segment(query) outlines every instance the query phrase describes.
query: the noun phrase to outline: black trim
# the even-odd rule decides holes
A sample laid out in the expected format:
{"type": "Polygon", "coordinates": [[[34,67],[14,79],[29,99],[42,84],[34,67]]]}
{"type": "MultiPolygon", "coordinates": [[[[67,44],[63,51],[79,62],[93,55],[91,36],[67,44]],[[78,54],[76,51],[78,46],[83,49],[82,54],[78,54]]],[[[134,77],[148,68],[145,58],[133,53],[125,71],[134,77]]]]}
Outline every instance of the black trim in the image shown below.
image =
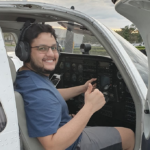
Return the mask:
{"type": "Polygon", "coordinates": [[[102,149],[100,150],[122,150],[122,143],[119,143],[112,145],[102,149]]]}

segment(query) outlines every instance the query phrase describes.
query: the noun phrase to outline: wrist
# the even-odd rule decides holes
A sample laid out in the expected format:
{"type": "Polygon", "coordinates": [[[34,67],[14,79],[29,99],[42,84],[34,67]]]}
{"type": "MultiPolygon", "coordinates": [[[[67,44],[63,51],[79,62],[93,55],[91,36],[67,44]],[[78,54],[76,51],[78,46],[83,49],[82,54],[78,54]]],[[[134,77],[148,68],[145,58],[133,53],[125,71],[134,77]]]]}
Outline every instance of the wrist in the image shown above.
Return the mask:
{"type": "Polygon", "coordinates": [[[83,106],[84,110],[85,108],[91,117],[95,112],[92,105],[87,103],[84,103],[86,104],[83,106]]]}
{"type": "Polygon", "coordinates": [[[81,85],[81,93],[85,93],[87,89],[85,85],[81,85]]]}

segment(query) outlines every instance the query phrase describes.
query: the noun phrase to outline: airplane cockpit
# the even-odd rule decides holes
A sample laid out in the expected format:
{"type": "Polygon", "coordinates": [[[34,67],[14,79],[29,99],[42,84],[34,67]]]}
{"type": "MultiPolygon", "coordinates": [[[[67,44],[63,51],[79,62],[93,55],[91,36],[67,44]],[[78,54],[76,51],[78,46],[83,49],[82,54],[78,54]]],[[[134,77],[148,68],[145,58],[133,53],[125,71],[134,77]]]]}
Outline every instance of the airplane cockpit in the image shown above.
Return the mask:
{"type": "MultiPolygon", "coordinates": [[[[94,114],[88,122],[87,126],[117,126],[126,127],[131,129],[135,132],[141,132],[136,127],[140,120],[136,120],[142,116],[137,110],[137,108],[142,110],[141,105],[139,106],[140,101],[137,95],[138,92],[133,87],[138,85],[134,85],[131,79],[134,75],[132,76],[128,75],[129,71],[124,64],[126,62],[120,57],[128,58],[132,62],[131,66],[131,70],[136,68],[138,75],[139,80],[143,82],[141,85],[148,88],[148,66],[147,57],[134,47],[129,45],[129,43],[116,33],[106,28],[105,26],[96,24],[97,23],[91,25],[91,21],[82,20],[78,20],[65,18],[65,14],[63,17],[58,17],[58,15],[52,13],[51,15],[41,14],[37,12],[32,17],[28,14],[23,14],[19,16],[14,13],[9,16],[5,15],[0,15],[0,20],[2,19],[4,21],[0,21],[0,26],[2,29],[3,37],[5,44],[6,51],[8,56],[13,62],[17,71],[23,64],[15,55],[15,49],[17,41],[17,37],[19,37],[20,30],[23,25],[25,21],[29,20],[33,23],[37,23],[48,24],[52,25],[56,32],[59,52],[59,60],[55,69],[51,74],[49,78],[54,85],[58,88],[67,88],[82,85],[88,80],[92,78],[98,78],[95,82],[97,87],[103,94],[105,98],[106,102],[105,106],[94,114]],[[107,37],[109,34],[113,36],[114,41],[107,37]],[[120,53],[119,51],[120,49],[124,50],[120,53]],[[135,103],[137,97],[138,104],[135,103]],[[101,28],[97,29],[99,25],[101,28]],[[120,61],[122,63],[117,63],[120,61]],[[116,43],[112,42],[116,41],[116,43]]],[[[84,103],[84,93],[83,93],[67,101],[68,108],[70,114],[77,114],[79,110],[83,107],[84,103]]],[[[0,102],[0,133],[4,130],[7,125],[7,117],[3,108],[3,106],[0,102]]]]}
{"type": "MultiPolygon", "coordinates": [[[[60,22],[58,23],[65,28],[62,32],[69,32],[65,34],[70,36],[67,42],[67,36],[65,43],[58,35],[58,41],[62,47],[69,41],[70,47],[68,45],[66,50],[62,50],[60,56],[59,61],[56,68],[50,77],[53,83],[57,85],[57,88],[65,88],[77,86],[84,84],[88,80],[92,78],[97,78],[96,83],[98,88],[104,95],[107,102],[105,106],[100,110],[93,115],[88,124],[88,126],[122,126],[127,127],[135,131],[136,116],[135,107],[132,97],[123,79],[123,78],[114,62],[104,48],[98,41],[91,32],[84,27],[78,24],[68,22],[60,22]],[[71,40],[71,34],[74,34],[73,38],[71,40]],[[58,74],[60,76],[57,78],[58,74]],[[72,49],[72,51],[68,51],[72,49]]],[[[83,107],[84,103],[84,93],[71,99],[67,102],[70,114],[75,114],[83,107]]],[[[61,30],[60,28],[55,30],[57,34],[57,30],[61,30]]]]}
{"type": "MultiPolygon", "coordinates": [[[[134,103],[131,96],[129,91],[121,75],[113,61],[109,58],[100,56],[76,55],[78,54],[71,55],[73,54],[62,54],[60,57],[58,65],[55,71],[56,74],[62,74],[61,79],[58,85],[57,84],[57,88],[64,88],[76,86],[84,84],[86,81],[92,78],[97,78],[96,82],[97,86],[97,87],[104,95],[107,102],[105,106],[100,110],[94,114],[94,115],[91,119],[88,124],[90,126],[122,126],[130,128],[135,131],[135,126],[136,116],[134,103]]],[[[82,94],[78,96],[73,98],[67,102],[69,109],[69,110],[71,114],[75,114],[81,109],[84,104],[84,94],[82,94]]]]}
{"type": "MultiPolygon", "coordinates": [[[[136,115],[135,106],[131,95],[126,85],[122,76],[114,62],[109,55],[106,50],[102,45],[96,38],[88,29],[81,25],[76,23],[70,22],[50,23],[54,26],[57,35],[57,39],[61,50],[60,54],[59,61],[55,69],[50,76],[51,81],[55,84],[59,80],[57,84],[57,88],[66,88],[81,85],[85,83],[88,80],[92,78],[97,78],[96,83],[98,88],[104,95],[107,102],[105,106],[100,110],[93,115],[88,124],[88,126],[121,126],[129,128],[135,131],[136,119],[136,115]],[[59,75],[59,79],[53,79],[52,77],[55,75],[59,75]]],[[[84,103],[84,93],[71,99],[67,102],[70,114],[75,114],[83,107],[84,103]]],[[[12,33],[4,33],[5,42],[8,56],[12,58],[16,64],[15,60],[16,56],[14,56],[15,43],[12,37],[12,33]],[[10,40],[14,42],[13,44],[10,44],[10,40]]],[[[22,65],[18,60],[18,64],[21,66],[22,65]]]]}

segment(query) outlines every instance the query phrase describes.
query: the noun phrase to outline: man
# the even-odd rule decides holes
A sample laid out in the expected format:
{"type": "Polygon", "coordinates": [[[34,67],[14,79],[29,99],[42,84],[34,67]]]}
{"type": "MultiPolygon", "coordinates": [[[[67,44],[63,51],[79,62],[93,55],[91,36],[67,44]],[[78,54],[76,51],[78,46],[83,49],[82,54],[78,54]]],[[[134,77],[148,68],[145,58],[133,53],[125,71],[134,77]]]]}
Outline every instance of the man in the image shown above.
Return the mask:
{"type": "Polygon", "coordinates": [[[65,150],[63,149],[72,150],[78,149],[81,150],[105,150],[109,149],[118,150],[124,149],[125,150],[133,150],[134,144],[134,133],[129,129],[118,127],[114,128],[110,127],[91,127],[85,128],[89,120],[94,113],[103,107],[105,103],[105,99],[102,93],[97,89],[93,90],[93,86],[90,84],[97,79],[92,79],[88,81],[83,85],[75,87],[64,89],[59,89],[57,90],[49,80],[49,75],[55,68],[59,58],[59,53],[57,49],[56,37],[54,29],[49,25],[33,24],[28,27],[23,34],[22,40],[26,42],[30,45],[30,51],[31,51],[27,60],[25,60],[24,65],[19,69],[16,80],[16,89],[23,96],[25,107],[26,116],[28,132],[30,137],[36,137],[40,142],[46,150],[65,150]],[[68,115],[68,109],[65,101],[64,101],[85,92],[85,103],[82,109],[72,118],[68,115]]]}

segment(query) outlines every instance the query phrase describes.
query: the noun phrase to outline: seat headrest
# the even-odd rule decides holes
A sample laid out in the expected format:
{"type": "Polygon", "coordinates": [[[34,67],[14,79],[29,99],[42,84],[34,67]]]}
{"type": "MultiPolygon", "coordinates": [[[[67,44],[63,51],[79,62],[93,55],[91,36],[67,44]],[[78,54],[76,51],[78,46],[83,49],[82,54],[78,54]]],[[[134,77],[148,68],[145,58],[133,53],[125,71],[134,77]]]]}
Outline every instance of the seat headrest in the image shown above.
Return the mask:
{"type": "Polygon", "coordinates": [[[15,82],[16,78],[16,69],[14,64],[10,57],[8,55],[8,59],[11,72],[12,79],[13,83],[15,82]]]}

